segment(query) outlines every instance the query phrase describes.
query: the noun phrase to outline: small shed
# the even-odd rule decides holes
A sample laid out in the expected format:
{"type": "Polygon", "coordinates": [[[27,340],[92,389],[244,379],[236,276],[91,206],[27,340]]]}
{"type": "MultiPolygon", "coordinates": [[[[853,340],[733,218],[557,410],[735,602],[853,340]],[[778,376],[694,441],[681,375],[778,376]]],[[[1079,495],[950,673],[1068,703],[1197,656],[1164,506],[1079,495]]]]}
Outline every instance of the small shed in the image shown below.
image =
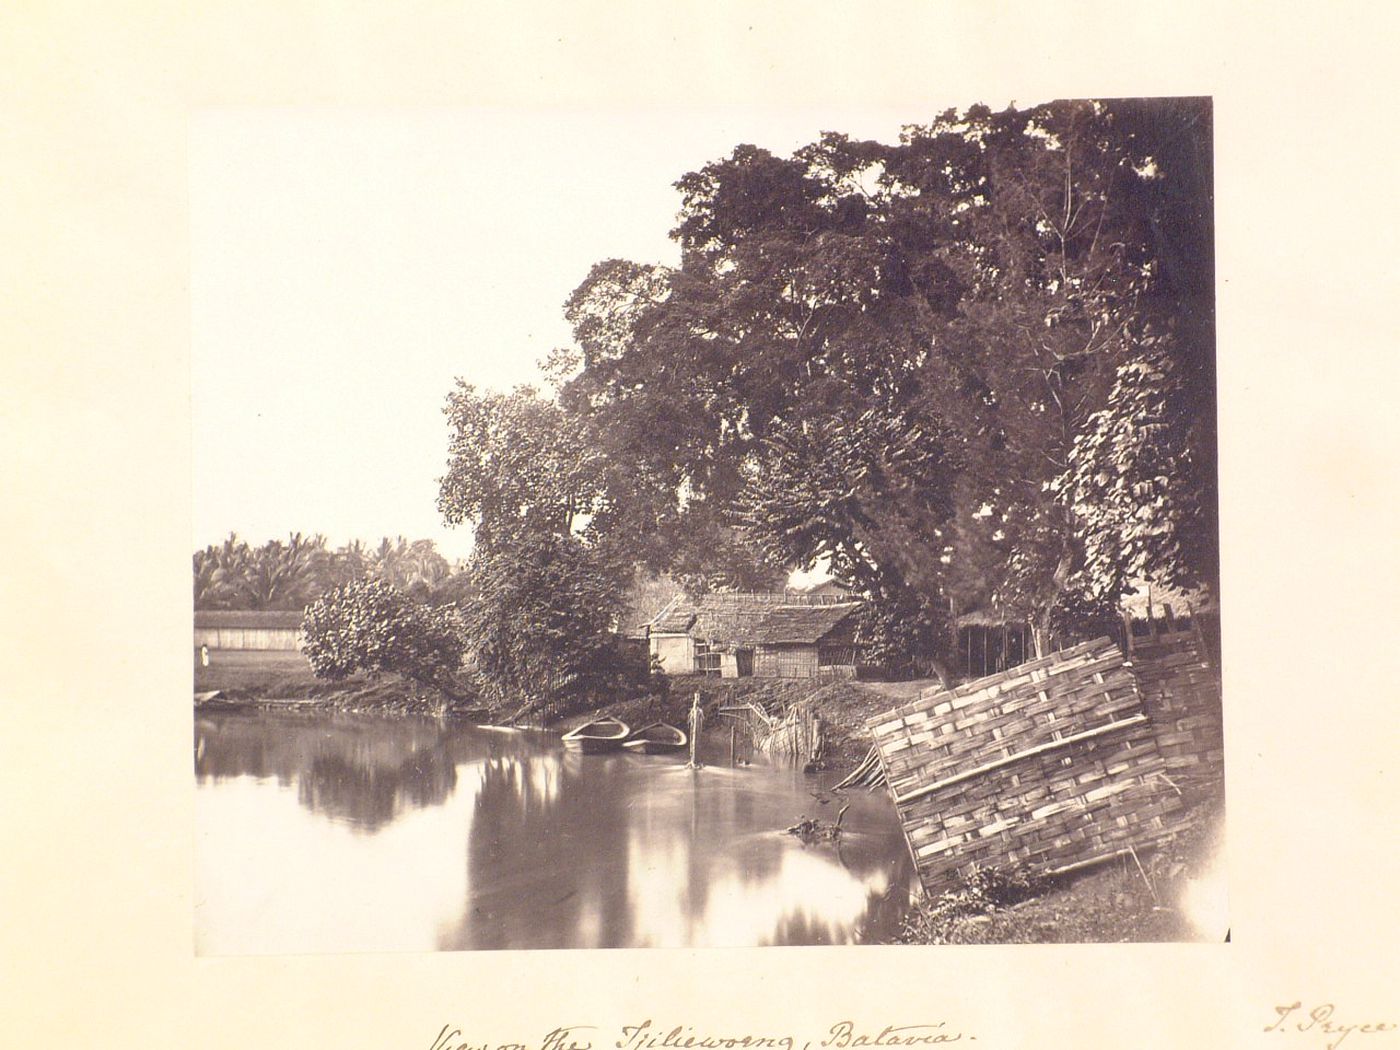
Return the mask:
{"type": "Polygon", "coordinates": [[[1034,658],[1033,638],[1029,625],[1018,618],[1010,617],[1004,610],[976,609],[960,614],[955,618],[956,642],[955,665],[957,672],[964,677],[978,678],[1001,672],[1034,658]]]}
{"type": "Polygon", "coordinates": [[[785,605],[772,610],[754,632],[754,676],[762,677],[801,678],[824,677],[851,678],[856,676],[857,644],[854,615],[859,607],[859,602],[821,605],[785,605]]]}
{"type": "Polygon", "coordinates": [[[677,595],[646,625],[650,657],[665,674],[691,674],[695,668],[695,646],[690,630],[696,619],[696,607],[682,595],[677,595]]]}

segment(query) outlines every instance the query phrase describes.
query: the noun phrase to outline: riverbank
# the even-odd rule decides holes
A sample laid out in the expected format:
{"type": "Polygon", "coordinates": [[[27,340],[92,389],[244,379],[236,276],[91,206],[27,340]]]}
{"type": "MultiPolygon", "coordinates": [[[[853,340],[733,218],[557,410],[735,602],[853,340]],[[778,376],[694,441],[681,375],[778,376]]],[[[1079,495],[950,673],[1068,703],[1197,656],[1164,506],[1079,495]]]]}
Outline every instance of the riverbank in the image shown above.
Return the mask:
{"type": "Polygon", "coordinates": [[[657,720],[684,727],[694,695],[698,694],[709,726],[720,724],[721,709],[754,705],[776,716],[794,704],[806,704],[822,721],[825,746],[822,769],[843,772],[853,769],[865,757],[873,742],[867,723],[870,718],[893,708],[929,684],[929,680],[891,683],[838,680],[741,678],[727,679],[705,676],[676,676],[665,680],[665,691],[606,704],[600,711],[571,716],[560,723],[561,728],[570,728],[602,713],[637,727],[657,720]]]}
{"type": "Polygon", "coordinates": [[[457,715],[477,718],[486,712],[469,694],[450,696],[438,688],[420,686],[396,675],[355,675],[334,683],[316,678],[308,666],[289,665],[285,662],[249,662],[196,666],[193,683],[197,707],[338,711],[350,713],[396,715],[457,715]]]}
{"type": "MultiPolygon", "coordinates": [[[[1101,866],[1051,880],[1032,880],[1023,894],[996,892],[1004,874],[997,871],[951,893],[922,898],[909,907],[898,942],[907,944],[1138,943],[1223,940],[1228,930],[1223,865],[1223,800],[1218,796],[1196,805],[1180,834],[1159,849],[1124,856],[1101,866]]],[[[606,712],[634,726],[657,719],[682,725],[696,691],[712,726],[719,707],[755,703],[772,712],[796,702],[806,702],[821,719],[826,737],[825,779],[832,783],[860,763],[873,743],[868,720],[907,702],[935,680],[892,682],[739,679],[729,680],[695,676],[671,679],[669,695],[661,700],[623,702],[607,706],[606,712]]]]}
{"type": "MultiPolygon", "coordinates": [[[[684,727],[694,695],[699,692],[709,726],[717,725],[721,708],[753,704],[774,715],[797,703],[806,703],[822,718],[826,740],[825,767],[836,771],[854,768],[872,746],[866,720],[915,695],[928,681],[889,683],[800,679],[725,679],[703,676],[682,676],[655,680],[656,689],[563,718],[548,728],[564,731],[603,713],[620,719],[635,728],[657,720],[684,727]]],[[[194,669],[194,693],[218,693],[209,703],[226,706],[339,710],[359,713],[456,715],[484,722],[504,722],[518,709],[516,704],[493,704],[477,695],[468,677],[460,677],[457,695],[450,696],[435,688],[419,686],[395,675],[356,675],[333,683],[316,678],[309,667],[271,660],[264,662],[218,663],[194,669]]]]}
{"type": "MultiPolygon", "coordinates": [[[[907,914],[899,942],[916,944],[1152,942],[1223,939],[1223,877],[1216,864],[1221,853],[1223,809],[1218,798],[1202,806],[1190,828],[1165,847],[1138,857],[1129,856],[1076,875],[1033,886],[1023,899],[1011,899],[965,887],[956,892],[914,902],[907,914]]],[[[821,718],[826,740],[823,774],[832,783],[859,764],[871,746],[868,720],[912,698],[931,681],[892,682],[737,679],[685,676],[664,680],[665,687],[566,718],[549,727],[562,732],[602,713],[638,728],[655,720],[685,727],[692,700],[697,692],[709,726],[722,725],[720,708],[753,704],[773,714],[803,702],[821,718]]],[[[394,676],[358,676],[332,684],[315,679],[308,668],[226,666],[195,669],[195,691],[220,690],[214,705],[269,709],[330,710],[362,713],[452,715],[483,723],[503,721],[513,712],[416,686],[394,676]]]]}

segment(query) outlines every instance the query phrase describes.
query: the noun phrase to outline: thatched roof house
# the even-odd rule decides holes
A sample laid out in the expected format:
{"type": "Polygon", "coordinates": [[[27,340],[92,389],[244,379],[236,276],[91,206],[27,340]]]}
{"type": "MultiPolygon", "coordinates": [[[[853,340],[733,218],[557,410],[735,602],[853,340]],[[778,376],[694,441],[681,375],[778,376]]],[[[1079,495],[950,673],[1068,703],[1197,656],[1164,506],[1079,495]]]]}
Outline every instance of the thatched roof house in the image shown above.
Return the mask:
{"type": "Polygon", "coordinates": [[[1150,584],[1144,582],[1138,585],[1135,591],[1124,598],[1120,604],[1124,613],[1135,620],[1157,619],[1163,617],[1169,609],[1173,618],[1188,618],[1194,615],[1219,614],[1219,603],[1207,587],[1188,589],[1176,588],[1154,583],[1150,584]]]}
{"type": "Polygon", "coordinates": [[[860,605],[843,594],[763,593],[715,592],[693,600],[678,595],[651,619],[648,629],[651,656],[666,674],[705,673],[734,677],[760,673],[754,663],[759,644],[775,647],[802,645],[814,646],[860,605]],[[795,633],[807,641],[789,641],[786,636],[795,633]]]}
{"type": "Polygon", "coordinates": [[[774,609],[757,628],[755,636],[754,675],[760,677],[855,677],[857,661],[857,638],[854,615],[860,607],[858,602],[818,606],[785,606],[774,609]]]}
{"type": "Polygon", "coordinates": [[[771,611],[756,628],[753,637],[757,644],[770,646],[787,645],[815,645],[841,627],[859,607],[857,602],[821,606],[781,606],[771,611]]]}

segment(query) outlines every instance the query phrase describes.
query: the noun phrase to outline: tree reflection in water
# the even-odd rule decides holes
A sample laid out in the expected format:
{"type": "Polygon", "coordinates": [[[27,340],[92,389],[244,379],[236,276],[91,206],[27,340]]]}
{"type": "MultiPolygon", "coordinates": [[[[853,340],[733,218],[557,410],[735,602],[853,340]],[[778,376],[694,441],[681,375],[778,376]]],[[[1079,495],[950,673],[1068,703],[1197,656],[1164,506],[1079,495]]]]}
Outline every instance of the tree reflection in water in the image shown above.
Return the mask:
{"type": "MultiPolygon", "coordinates": [[[[497,755],[482,766],[468,843],[468,901],[461,921],[442,937],[443,948],[614,947],[849,943],[862,938],[868,909],[896,888],[901,843],[889,822],[877,833],[854,831],[839,856],[831,844],[804,846],[781,832],[806,784],[789,771],[760,768],[687,770],[678,762],[626,755],[596,756],[558,753],[532,756],[497,755]]],[[[870,799],[862,805],[866,818],[879,810],[870,799]]]]}
{"type": "Polygon", "coordinates": [[[782,831],[802,814],[830,816],[811,797],[812,782],[793,769],[767,766],[685,768],[683,757],[565,753],[551,733],[503,733],[437,720],[271,712],[200,712],[195,721],[195,774],[208,799],[205,855],[219,857],[219,877],[202,914],[210,943],[287,945],[286,937],[245,927],[259,916],[310,916],[336,934],[325,942],[418,949],[424,940],[440,949],[681,946],[850,943],[868,938],[870,925],[895,922],[908,882],[909,863],[892,809],[880,795],[852,796],[841,844],[800,842],[782,831]],[[405,906],[372,910],[400,916],[389,925],[356,919],[363,900],[388,897],[405,906]],[[439,844],[461,861],[427,860],[439,844]],[[260,904],[256,894],[272,894],[277,907],[260,904]],[[236,923],[235,936],[218,924],[236,923]]]}
{"type": "Polygon", "coordinates": [[[470,896],[460,923],[444,940],[447,948],[599,947],[628,944],[630,936],[630,914],[627,904],[627,868],[616,861],[625,854],[627,817],[612,769],[627,756],[591,757],[558,752],[550,755],[499,755],[482,765],[468,845],[468,883],[470,896]]]}
{"type": "Polygon", "coordinates": [[[248,776],[276,779],[280,784],[296,784],[298,801],[309,810],[371,833],[392,823],[404,811],[442,804],[457,787],[456,765],[448,749],[448,728],[435,720],[291,714],[270,717],[264,714],[240,712],[196,717],[196,772],[198,780],[248,776]]]}

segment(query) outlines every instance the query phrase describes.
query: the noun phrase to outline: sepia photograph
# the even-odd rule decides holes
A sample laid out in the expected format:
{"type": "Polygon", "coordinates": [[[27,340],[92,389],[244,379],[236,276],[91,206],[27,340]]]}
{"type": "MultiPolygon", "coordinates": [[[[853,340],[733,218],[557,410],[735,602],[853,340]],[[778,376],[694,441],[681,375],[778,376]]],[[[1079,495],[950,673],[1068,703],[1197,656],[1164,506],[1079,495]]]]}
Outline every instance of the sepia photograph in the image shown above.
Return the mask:
{"type": "Polygon", "coordinates": [[[523,0],[83,4],[46,0],[0,18],[0,537],[3,830],[0,1046],[303,1050],[1054,1050],[1398,1050],[1396,967],[1400,712],[1387,671],[1400,569],[1391,537],[1400,495],[1395,163],[1386,123],[1400,8],[1134,2],[789,4],[523,0]]]}
{"type": "Polygon", "coordinates": [[[1227,941],[1215,297],[1214,119],[1209,96],[962,100],[884,108],[208,110],[192,120],[189,146],[193,576],[194,941],[199,956],[536,949],[1227,941]]]}

